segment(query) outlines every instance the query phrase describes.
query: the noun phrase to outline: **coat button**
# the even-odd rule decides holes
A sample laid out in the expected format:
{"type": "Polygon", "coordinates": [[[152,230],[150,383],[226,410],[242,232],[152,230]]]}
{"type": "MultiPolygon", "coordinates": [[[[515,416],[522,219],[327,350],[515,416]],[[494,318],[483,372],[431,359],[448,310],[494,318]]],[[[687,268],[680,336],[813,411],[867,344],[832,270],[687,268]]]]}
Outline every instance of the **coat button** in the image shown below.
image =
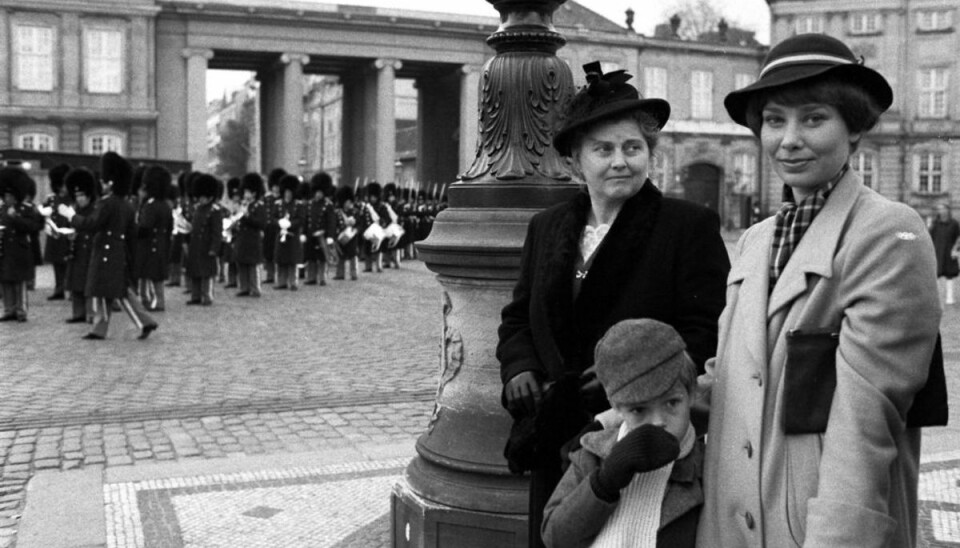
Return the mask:
{"type": "Polygon", "coordinates": [[[108,249],[110,249],[110,245],[109,244],[105,244],[104,249],[110,250],[108,249]]]}
{"type": "Polygon", "coordinates": [[[746,512],[744,517],[746,525],[748,529],[753,530],[755,526],[755,522],[753,517],[751,513],[750,512],[746,512]]]}
{"type": "Polygon", "coordinates": [[[748,458],[752,458],[753,450],[751,441],[747,441],[744,445],[743,447],[746,452],[746,454],[748,458]]]}

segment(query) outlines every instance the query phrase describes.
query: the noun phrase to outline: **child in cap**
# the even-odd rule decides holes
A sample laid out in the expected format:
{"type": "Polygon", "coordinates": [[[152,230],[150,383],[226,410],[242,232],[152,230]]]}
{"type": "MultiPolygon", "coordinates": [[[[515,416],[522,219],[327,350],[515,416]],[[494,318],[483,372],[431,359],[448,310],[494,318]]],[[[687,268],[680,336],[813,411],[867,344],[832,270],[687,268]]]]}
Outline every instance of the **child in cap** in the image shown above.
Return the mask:
{"type": "Polygon", "coordinates": [[[630,319],[613,325],[598,343],[595,350],[595,369],[610,403],[622,421],[619,425],[583,435],[580,449],[571,454],[571,463],[546,505],[542,529],[544,543],[551,548],[580,546],[609,547],[629,546],[682,548],[695,546],[697,525],[703,501],[701,477],[704,448],[690,421],[690,409],[696,395],[697,371],[679,334],[670,326],[652,319],[630,319]]]}

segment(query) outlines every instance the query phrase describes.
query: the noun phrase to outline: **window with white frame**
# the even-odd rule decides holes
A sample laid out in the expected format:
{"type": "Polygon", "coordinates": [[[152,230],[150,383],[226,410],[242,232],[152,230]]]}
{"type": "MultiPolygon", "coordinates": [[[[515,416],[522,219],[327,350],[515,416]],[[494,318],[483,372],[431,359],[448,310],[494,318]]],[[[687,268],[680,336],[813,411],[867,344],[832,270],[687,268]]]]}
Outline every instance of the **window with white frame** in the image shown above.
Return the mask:
{"type": "Polygon", "coordinates": [[[882,15],[877,12],[855,12],[849,14],[849,30],[851,34],[874,34],[880,32],[882,28],[882,15]]]}
{"type": "Polygon", "coordinates": [[[41,132],[20,133],[16,139],[18,148],[26,150],[49,151],[55,150],[55,140],[53,135],[41,132]]]}
{"type": "Polygon", "coordinates": [[[15,25],[14,42],[17,74],[16,85],[18,89],[30,91],[52,91],[54,83],[54,31],[53,27],[34,25],[15,25]]]}
{"type": "Polygon", "coordinates": [[[917,12],[917,29],[923,31],[938,31],[947,30],[952,28],[952,10],[921,10],[917,12]]]}
{"type": "Polygon", "coordinates": [[[99,155],[111,151],[123,154],[123,150],[124,138],[122,134],[114,132],[97,132],[86,135],[85,144],[86,153],[90,154],[99,155]]]}
{"type": "Polygon", "coordinates": [[[876,188],[877,160],[876,154],[870,151],[858,151],[852,158],[852,166],[860,176],[863,184],[869,188],[876,188]]]}
{"type": "Polygon", "coordinates": [[[945,191],[943,187],[943,175],[942,171],[943,161],[943,154],[932,152],[925,152],[915,155],[914,170],[915,187],[918,193],[940,194],[945,191]]]}
{"type": "Polygon", "coordinates": [[[925,68],[918,71],[919,116],[923,117],[938,118],[947,117],[947,98],[948,70],[944,68],[925,68]]]}
{"type": "Polygon", "coordinates": [[[797,17],[794,21],[794,26],[795,34],[816,33],[823,33],[823,20],[820,16],[812,15],[803,15],[797,17]]]}
{"type": "Polygon", "coordinates": [[[648,175],[651,181],[655,184],[658,189],[662,190],[665,188],[667,173],[667,157],[660,151],[656,151],[652,156],[652,160],[650,166],[648,175]]]}
{"type": "Polygon", "coordinates": [[[86,91],[96,93],[120,93],[123,89],[122,83],[123,67],[123,33],[119,30],[96,28],[85,28],[84,33],[84,70],[86,91]]]}
{"type": "Polygon", "coordinates": [[[742,89],[748,86],[754,82],[754,75],[747,73],[736,73],[734,79],[734,89],[737,90],[742,89]]]}
{"type": "Polygon", "coordinates": [[[708,71],[693,71],[691,74],[691,97],[692,101],[691,106],[691,117],[697,119],[712,119],[713,83],[713,73],[708,71]]]}
{"type": "Polygon", "coordinates": [[[644,67],[644,98],[665,98],[667,95],[667,72],[665,68],[661,67],[644,67]]]}
{"type": "Polygon", "coordinates": [[[739,194],[747,195],[754,193],[757,187],[757,160],[756,155],[750,152],[739,152],[734,155],[734,173],[734,193],[739,194]]]}

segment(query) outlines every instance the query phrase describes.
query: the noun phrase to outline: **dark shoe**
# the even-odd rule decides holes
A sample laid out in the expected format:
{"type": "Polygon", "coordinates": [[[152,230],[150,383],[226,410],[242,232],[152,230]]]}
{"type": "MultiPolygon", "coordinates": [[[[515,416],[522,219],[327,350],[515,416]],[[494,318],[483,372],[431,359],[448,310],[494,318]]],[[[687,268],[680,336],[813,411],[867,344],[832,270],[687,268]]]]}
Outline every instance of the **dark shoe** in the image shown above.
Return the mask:
{"type": "Polygon", "coordinates": [[[21,315],[23,316],[17,316],[16,320],[20,323],[24,323],[28,321],[26,315],[21,315]]]}
{"type": "Polygon", "coordinates": [[[199,305],[201,304],[201,300],[197,299],[193,299],[186,302],[186,305],[199,305]]]}
{"type": "Polygon", "coordinates": [[[327,284],[325,280],[321,280],[318,285],[321,286],[326,286],[327,284]]]}
{"type": "Polygon", "coordinates": [[[141,333],[137,339],[143,340],[149,337],[152,332],[158,328],[158,324],[151,324],[149,325],[145,325],[142,329],[141,333]]]}
{"type": "Polygon", "coordinates": [[[182,285],[178,282],[169,282],[164,285],[167,287],[178,287],[182,285]]]}
{"type": "Polygon", "coordinates": [[[276,290],[284,290],[288,289],[288,286],[286,285],[279,285],[272,287],[276,290]]]}
{"type": "Polygon", "coordinates": [[[351,276],[350,279],[352,281],[357,281],[358,279],[358,277],[356,276],[351,276]]]}
{"type": "Polygon", "coordinates": [[[62,300],[66,299],[63,293],[55,293],[47,298],[48,301],[53,301],[62,300]]]}
{"type": "Polygon", "coordinates": [[[102,340],[105,338],[99,334],[93,333],[92,332],[82,336],[82,339],[91,340],[102,340]]]}
{"type": "Polygon", "coordinates": [[[239,286],[236,284],[227,284],[223,287],[226,289],[236,288],[239,286]]]}
{"type": "Polygon", "coordinates": [[[213,302],[210,300],[205,300],[200,303],[203,306],[212,306],[213,302]]]}
{"type": "Polygon", "coordinates": [[[371,273],[372,271],[372,269],[366,268],[362,270],[362,272],[367,273],[371,273]]]}
{"type": "Polygon", "coordinates": [[[259,298],[261,297],[261,293],[257,292],[258,293],[250,293],[250,295],[249,296],[253,298],[259,298]]]}
{"type": "Polygon", "coordinates": [[[6,314],[8,315],[0,316],[0,322],[15,321],[18,317],[14,314],[6,314]]]}
{"type": "Polygon", "coordinates": [[[237,293],[234,295],[237,297],[247,297],[251,295],[252,294],[248,291],[241,291],[237,293]]]}
{"type": "Polygon", "coordinates": [[[311,281],[307,281],[302,285],[318,285],[318,282],[315,280],[309,280],[311,281]]]}
{"type": "Polygon", "coordinates": [[[149,308],[148,306],[148,311],[155,312],[161,312],[165,311],[165,307],[161,306],[156,306],[158,307],[149,308]]]}
{"type": "Polygon", "coordinates": [[[291,285],[289,288],[290,291],[296,291],[300,288],[296,285],[291,285]]]}
{"type": "Polygon", "coordinates": [[[75,317],[65,320],[65,323],[69,324],[78,323],[82,323],[86,321],[86,317],[75,317]]]}
{"type": "Polygon", "coordinates": [[[275,282],[275,279],[273,278],[268,278],[262,281],[265,284],[271,284],[275,282]]]}
{"type": "Polygon", "coordinates": [[[346,279],[342,276],[335,276],[331,279],[336,280],[343,280],[346,279]]]}

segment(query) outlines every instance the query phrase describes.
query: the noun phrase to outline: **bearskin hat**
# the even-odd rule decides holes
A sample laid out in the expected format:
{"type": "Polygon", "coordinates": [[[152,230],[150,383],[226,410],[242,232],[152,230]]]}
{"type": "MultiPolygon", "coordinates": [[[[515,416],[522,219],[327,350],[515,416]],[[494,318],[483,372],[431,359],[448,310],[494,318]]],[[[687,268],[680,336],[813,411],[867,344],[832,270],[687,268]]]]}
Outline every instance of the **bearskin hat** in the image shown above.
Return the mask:
{"type": "Polygon", "coordinates": [[[369,198],[375,198],[380,199],[382,192],[382,186],[378,182],[374,181],[365,185],[366,195],[369,198]]]}
{"type": "Polygon", "coordinates": [[[208,197],[216,199],[218,192],[218,186],[221,184],[217,178],[209,174],[203,173],[192,180],[193,188],[193,195],[196,197],[208,197]]]}
{"type": "Polygon", "coordinates": [[[337,188],[335,192],[335,200],[338,206],[343,207],[347,201],[354,200],[355,196],[354,190],[349,186],[345,185],[337,188]]]}
{"type": "Polygon", "coordinates": [[[267,178],[267,188],[271,188],[274,186],[279,186],[282,178],[287,175],[287,172],[282,168],[277,167],[270,171],[267,178]]]}
{"type": "Polygon", "coordinates": [[[278,183],[280,187],[281,195],[286,192],[289,191],[296,195],[298,186],[300,185],[300,180],[297,176],[290,174],[285,174],[280,178],[278,183]]]}
{"type": "Polygon", "coordinates": [[[310,179],[311,189],[314,194],[319,191],[323,193],[325,197],[332,197],[334,189],[332,179],[330,175],[323,171],[315,173],[310,179]]]}
{"type": "Polygon", "coordinates": [[[50,183],[50,188],[54,193],[58,193],[64,187],[64,178],[71,168],[67,163],[61,163],[51,168],[48,172],[48,176],[50,183]]]}
{"type": "Polygon", "coordinates": [[[179,186],[175,184],[171,184],[167,187],[167,191],[165,197],[168,201],[175,202],[180,199],[181,194],[179,186]]]}
{"type": "Polygon", "coordinates": [[[145,168],[142,177],[142,185],[148,197],[156,199],[162,199],[166,197],[168,193],[168,187],[171,186],[172,176],[168,170],[162,166],[156,165],[152,165],[145,168]]]}
{"type": "Polygon", "coordinates": [[[123,197],[127,196],[131,190],[133,174],[133,168],[129,162],[115,152],[110,151],[103,154],[101,158],[100,169],[101,179],[112,183],[111,191],[115,196],[123,197]]]}
{"type": "Polygon", "coordinates": [[[0,168],[0,187],[3,193],[11,193],[18,202],[23,201],[26,197],[30,196],[30,189],[32,185],[35,190],[35,184],[30,176],[22,169],[18,167],[9,166],[0,168]]]}
{"type": "Polygon", "coordinates": [[[249,191],[255,194],[258,199],[264,195],[264,181],[261,175],[255,172],[251,172],[244,175],[241,180],[241,187],[243,191],[249,191]]]}
{"type": "Polygon", "coordinates": [[[240,186],[240,179],[237,177],[231,177],[226,184],[227,194],[229,198],[239,197],[241,193],[240,186]]]}
{"type": "Polygon", "coordinates": [[[311,186],[309,182],[304,181],[300,181],[298,184],[297,189],[295,193],[295,197],[299,200],[308,200],[311,196],[311,186]]]}
{"type": "Polygon", "coordinates": [[[384,195],[388,200],[390,196],[397,196],[397,187],[395,183],[391,182],[384,185],[383,190],[384,195]]]}
{"type": "Polygon", "coordinates": [[[70,193],[71,197],[75,198],[76,193],[81,192],[87,196],[92,201],[96,199],[98,195],[98,185],[94,174],[84,167],[79,167],[71,170],[65,177],[64,182],[70,193]]]}
{"type": "Polygon", "coordinates": [[[218,201],[222,200],[225,194],[226,190],[226,186],[223,180],[219,178],[216,178],[217,182],[216,195],[213,197],[218,201]]]}

